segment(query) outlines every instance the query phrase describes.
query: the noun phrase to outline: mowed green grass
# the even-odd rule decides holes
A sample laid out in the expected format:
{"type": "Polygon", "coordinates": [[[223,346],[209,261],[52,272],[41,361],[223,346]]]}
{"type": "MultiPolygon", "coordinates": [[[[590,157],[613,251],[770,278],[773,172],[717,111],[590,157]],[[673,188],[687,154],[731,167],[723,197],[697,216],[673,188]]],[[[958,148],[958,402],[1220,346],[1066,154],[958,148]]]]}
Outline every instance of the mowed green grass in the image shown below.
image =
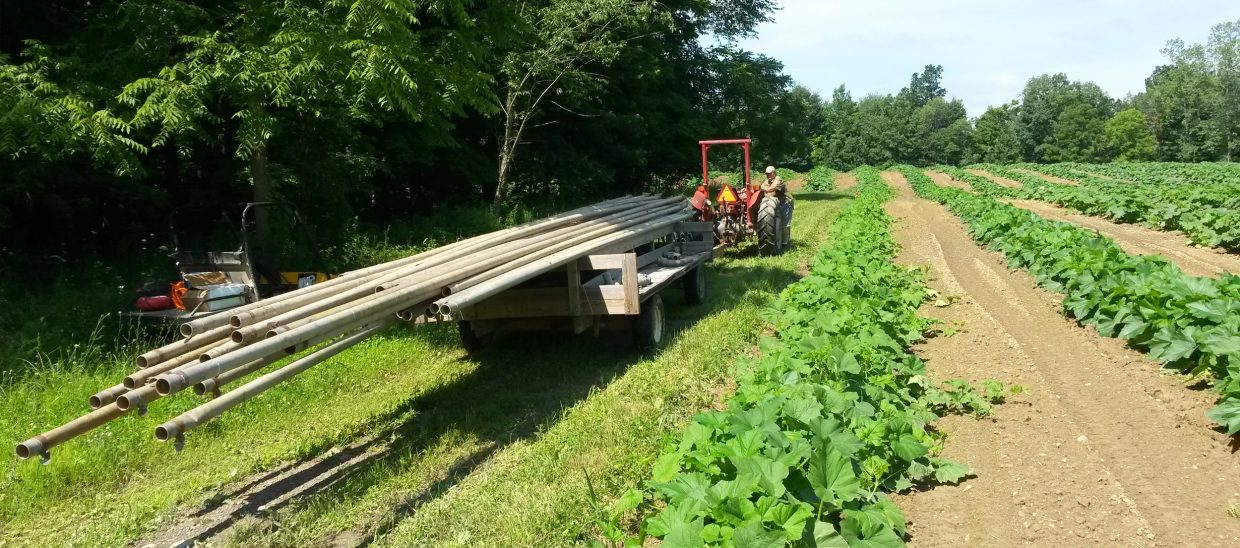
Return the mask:
{"type": "MultiPolygon", "coordinates": [[[[152,438],[152,427],[201,401],[187,394],[155,402],[148,417],[129,416],[54,450],[51,465],[11,461],[0,485],[0,545],[117,545],[143,538],[178,521],[178,516],[225,502],[258,473],[277,470],[344,449],[324,471],[322,484],[237,523],[219,540],[241,544],[295,545],[372,540],[395,543],[521,544],[562,543],[590,537],[593,518],[585,481],[588,475],[603,502],[644,478],[665,434],[677,432],[693,412],[717,400],[736,355],[750,351],[762,326],[759,312],[811,257],[841,203],[834,195],[802,195],[794,231],[799,246],[781,258],[757,258],[750,249],[728,252],[709,267],[710,301],[697,307],[685,306],[677,287],[666,293],[669,314],[680,332],[666,349],[652,357],[637,355],[624,335],[570,337],[556,334],[509,336],[473,357],[460,349],[452,326],[392,330],[351,349],[191,433],[182,454],[152,438]]],[[[85,398],[132,369],[126,362],[84,368],[50,369],[0,391],[0,441],[12,444],[85,411],[85,398]]]]}

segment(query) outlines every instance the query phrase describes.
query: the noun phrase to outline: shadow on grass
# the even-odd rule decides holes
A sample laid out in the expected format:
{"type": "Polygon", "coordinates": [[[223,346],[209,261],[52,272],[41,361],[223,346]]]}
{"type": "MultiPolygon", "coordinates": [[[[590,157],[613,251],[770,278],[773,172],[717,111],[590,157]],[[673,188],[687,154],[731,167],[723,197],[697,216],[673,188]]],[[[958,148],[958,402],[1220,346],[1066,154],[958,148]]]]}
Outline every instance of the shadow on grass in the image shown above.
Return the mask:
{"type": "MultiPolygon", "coordinates": [[[[605,330],[599,337],[518,333],[503,334],[487,347],[467,357],[479,365],[474,371],[418,396],[408,398],[383,415],[373,418],[370,424],[391,426],[369,437],[360,434],[340,450],[339,440],[326,441],[306,451],[307,458],[285,464],[211,499],[185,520],[193,525],[167,528],[155,534],[156,545],[187,545],[208,540],[234,527],[240,519],[260,518],[268,533],[278,535],[282,516],[273,513],[289,506],[331,507],[333,501],[355,501],[409,465],[406,461],[434,447],[441,439],[455,434],[478,440],[478,448],[446,467],[427,474],[437,479],[386,509],[377,521],[315,541],[339,546],[366,545],[448,490],[509,444],[531,438],[556,422],[566,410],[611,382],[644,357],[633,348],[628,332],[605,330]]],[[[729,309],[751,288],[764,288],[774,293],[799,277],[795,272],[780,268],[743,264],[743,254],[732,254],[708,269],[709,293],[706,303],[689,307],[678,283],[663,292],[674,342],[693,324],[710,314],[729,309]]],[[[454,325],[419,327],[419,333],[402,335],[424,337],[444,351],[456,346],[454,325]]],[[[247,532],[237,526],[235,542],[247,532]]]]}
{"type": "MultiPolygon", "coordinates": [[[[855,197],[852,193],[839,191],[815,192],[807,192],[803,191],[794,195],[796,201],[816,202],[823,201],[836,201],[848,199],[855,197]]],[[[794,223],[795,221],[795,213],[794,215],[794,223]]]]}

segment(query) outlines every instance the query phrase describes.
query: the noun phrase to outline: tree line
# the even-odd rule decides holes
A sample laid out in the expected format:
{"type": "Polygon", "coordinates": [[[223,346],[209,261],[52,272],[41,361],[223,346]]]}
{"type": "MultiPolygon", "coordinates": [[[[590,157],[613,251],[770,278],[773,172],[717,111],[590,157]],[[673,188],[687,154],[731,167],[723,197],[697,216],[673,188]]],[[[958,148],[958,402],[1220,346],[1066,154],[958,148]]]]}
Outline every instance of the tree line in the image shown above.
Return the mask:
{"type": "Polygon", "coordinates": [[[96,256],[124,254],[136,240],[164,232],[168,210],[183,205],[276,200],[294,201],[329,242],[360,218],[379,227],[452,205],[489,206],[496,214],[520,204],[581,202],[662,185],[694,170],[700,138],[747,135],[760,142],[758,163],[809,154],[785,128],[809,115],[778,60],[737,48],[737,39],[753,35],[775,8],[773,0],[209,0],[53,0],[3,3],[0,34],[0,248],[96,256]]]}
{"type": "Polygon", "coordinates": [[[1213,26],[1206,44],[1186,44],[1181,40],[1171,40],[1163,51],[1169,62],[1155,68],[1139,94],[1114,99],[1094,83],[1070,80],[1064,73],[1030,77],[1017,101],[991,108],[970,121],[960,100],[950,99],[941,84],[943,68],[934,64],[911,76],[909,85],[894,95],[875,94],[855,101],[842,85],[829,100],[811,99],[816,114],[810,139],[813,162],[844,170],[863,165],[915,164],[963,164],[979,162],[1098,162],[1151,160],[1189,162],[1235,160],[1240,152],[1240,20],[1213,26]]]}
{"type": "Polygon", "coordinates": [[[897,93],[855,99],[841,86],[826,100],[792,81],[778,60],[737,47],[738,39],[753,36],[776,8],[773,0],[212,0],[51,0],[36,3],[0,0],[0,250],[88,257],[125,256],[137,241],[162,233],[175,207],[283,199],[297,204],[327,245],[365,222],[379,228],[454,206],[488,207],[494,215],[531,204],[563,205],[652,188],[669,188],[696,169],[698,138],[753,137],[756,163],[794,167],[987,162],[1233,159],[1240,141],[1240,21],[1216,26],[1205,45],[1168,44],[1168,64],[1154,69],[1142,94],[1114,100],[1096,85],[1057,74],[1030,78],[1019,100],[971,118],[941,85],[942,66],[929,65],[897,93]]]}

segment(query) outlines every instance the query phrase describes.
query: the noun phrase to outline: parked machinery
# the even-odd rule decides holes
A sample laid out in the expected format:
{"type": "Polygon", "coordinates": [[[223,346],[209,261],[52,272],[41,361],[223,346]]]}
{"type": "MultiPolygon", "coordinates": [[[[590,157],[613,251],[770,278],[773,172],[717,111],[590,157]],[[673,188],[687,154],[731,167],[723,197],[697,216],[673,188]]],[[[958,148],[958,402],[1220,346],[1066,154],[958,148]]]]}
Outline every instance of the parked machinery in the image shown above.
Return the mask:
{"type": "Polygon", "coordinates": [[[733,246],[750,237],[756,237],[760,255],[773,255],[781,253],[789,247],[791,207],[775,196],[762,191],[761,186],[752,183],[750,157],[751,139],[699,140],[702,157],[702,182],[697,188],[690,202],[697,213],[697,220],[714,222],[716,238],[720,246],[733,246]],[[710,196],[712,191],[708,163],[708,152],[711,147],[721,145],[740,145],[743,151],[743,184],[735,188],[722,180],[712,202],[710,196]]]}

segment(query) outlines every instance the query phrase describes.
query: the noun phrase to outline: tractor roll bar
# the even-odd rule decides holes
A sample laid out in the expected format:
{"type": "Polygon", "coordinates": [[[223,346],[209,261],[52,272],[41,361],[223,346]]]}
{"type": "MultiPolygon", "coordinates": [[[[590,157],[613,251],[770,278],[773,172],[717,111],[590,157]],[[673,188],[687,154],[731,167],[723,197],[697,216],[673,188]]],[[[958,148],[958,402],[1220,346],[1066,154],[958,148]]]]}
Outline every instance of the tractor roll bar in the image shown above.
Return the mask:
{"type": "Polygon", "coordinates": [[[744,186],[749,188],[751,171],[750,162],[750,151],[751,139],[747,138],[743,139],[700,140],[699,144],[701,148],[702,162],[702,183],[709,186],[708,173],[708,164],[707,157],[709,147],[716,145],[731,145],[738,144],[742,146],[744,157],[744,168],[743,172],[744,186]]]}

